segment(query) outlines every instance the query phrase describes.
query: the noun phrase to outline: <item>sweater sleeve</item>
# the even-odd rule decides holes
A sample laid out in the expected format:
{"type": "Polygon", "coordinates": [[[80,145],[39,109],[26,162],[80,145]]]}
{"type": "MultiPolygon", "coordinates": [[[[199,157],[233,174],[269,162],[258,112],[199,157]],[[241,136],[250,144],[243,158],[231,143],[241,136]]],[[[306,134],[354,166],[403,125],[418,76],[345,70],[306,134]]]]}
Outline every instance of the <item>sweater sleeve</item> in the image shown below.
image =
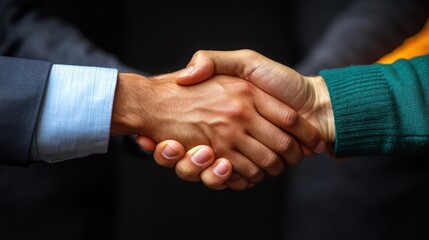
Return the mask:
{"type": "Polygon", "coordinates": [[[331,99],[334,113],[336,137],[334,148],[334,153],[339,156],[376,155],[411,154],[429,154],[429,54],[408,60],[399,60],[389,65],[378,64],[354,66],[339,69],[323,70],[319,73],[326,81],[331,99]]]}

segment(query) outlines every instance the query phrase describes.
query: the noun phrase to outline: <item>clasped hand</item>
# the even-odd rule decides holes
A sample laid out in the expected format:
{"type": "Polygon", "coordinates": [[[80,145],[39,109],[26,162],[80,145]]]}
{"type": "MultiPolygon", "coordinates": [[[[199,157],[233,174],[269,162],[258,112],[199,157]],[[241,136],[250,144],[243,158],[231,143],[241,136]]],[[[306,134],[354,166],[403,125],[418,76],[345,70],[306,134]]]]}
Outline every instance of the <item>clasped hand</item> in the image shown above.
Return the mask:
{"type": "Polygon", "coordinates": [[[122,111],[115,111],[123,114],[113,117],[117,122],[138,134],[137,143],[147,150],[154,151],[154,160],[162,166],[174,167],[178,176],[187,181],[203,181],[205,185],[213,189],[246,189],[261,181],[265,175],[276,176],[282,173],[285,166],[298,164],[304,157],[320,153],[325,149],[325,142],[333,141],[334,136],[332,110],[326,86],[320,77],[305,77],[293,70],[250,50],[237,51],[200,51],[195,54],[186,69],[148,79],[141,76],[127,74],[123,75],[125,86],[133,87],[123,90],[128,93],[117,106],[129,105],[122,111]]]}

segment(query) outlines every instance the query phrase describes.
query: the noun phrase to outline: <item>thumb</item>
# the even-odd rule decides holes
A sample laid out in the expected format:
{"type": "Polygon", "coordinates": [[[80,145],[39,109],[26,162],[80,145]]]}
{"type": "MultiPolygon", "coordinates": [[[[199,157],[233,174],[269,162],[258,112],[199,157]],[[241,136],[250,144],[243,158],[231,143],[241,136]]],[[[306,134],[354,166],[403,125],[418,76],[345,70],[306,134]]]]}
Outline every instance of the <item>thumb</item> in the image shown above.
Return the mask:
{"type": "Polygon", "coordinates": [[[185,69],[182,70],[180,74],[176,78],[176,83],[180,85],[189,85],[198,83],[203,81],[209,78],[215,74],[215,67],[214,63],[210,57],[205,55],[195,54],[185,69]]]}
{"type": "Polygon", "coordinates": [[[200,50],[195,53],[185,69],[176,78],[176,84],[186,85],[198,83],[207,79],[214,75],[220,75],[220,74],[238,77],[252,82],[252,74],[260,64],[269,62],[269,59],[252,50],[244,49],[243,50],[225,51],[218,51],[200,50]]]}

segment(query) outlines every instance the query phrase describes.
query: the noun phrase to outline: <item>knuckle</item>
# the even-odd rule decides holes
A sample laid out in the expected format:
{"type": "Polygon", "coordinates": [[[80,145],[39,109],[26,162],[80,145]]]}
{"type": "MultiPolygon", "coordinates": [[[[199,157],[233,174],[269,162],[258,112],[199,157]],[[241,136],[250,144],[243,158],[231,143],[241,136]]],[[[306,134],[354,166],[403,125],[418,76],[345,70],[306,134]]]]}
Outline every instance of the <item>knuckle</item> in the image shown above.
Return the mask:
{"type": "Polygon", "coordinates": [[[284,161],[287,166],[296,166],[300,164],[303,158],[303,154],[302,151],[299,150],[294,153],[295,154],[289,154],[291,155],[285,158],[284,157],[284,161]]]}
{"type": "Polygon", "coordinates": [[[269,172],[270,176],[275,177],[280,175],[284,170],[284,166],[283,162],[280,166],[279,164],[279,167],[269,172]]]}
{"type": "Polygon", "coordinates": [[[261,167],[265,169],[269,169],[276,165],[281,159],[277,154],[273,153],[268,153],[270,154],[266,154],[265,157],[261,163],[261,167]]]}
{"type": "Polygon", "coordinates": [[[240,102],[238,101],[231,101],[227,110],[225,114],[228,119],[236,120],[239,119],[246,119],[248,118],[250,113],[248,111],[246,106],[240,102]]]}
{"type": "Polygon", "coordinates": [[[260,169],[257,167],[254,167],[247,169],[246,173],[246,177],[252,182],[256,183],[262,181],[262,180],[264,176],[264,172],[260,169]]]}
{"type": "Polygon", "coordinates": [[[206,55],[207,51],[205,50],[200,50],[196,51],[193,55],[193,58],[201,57],[205,55],[206,55]]]}
{"type": "Polygon", "coordinates": [[[282,136],[278,138],[277,144],[276,148],[278,152],[283,153],[287,153],[291,151],[293,147],[294,143],[293,139],[291,137],[284,135],[282,135],[282,136]]]}
{"type": "Polygon", "coordinates": [[[298,113],[295,111],[290,109],[286,111],[285,111],[282,113],[283,123],[285,127],[293,127],[297,125],[299,121],[300,117],[298,113]]]}
{"type": "Polygon", "coordinates": [[[244,81],[238,81],[234,83],[234,92],[236,95],[245,96],[253,96],[254,90],[254,89],[253,85],[249,82],[242,80],[244,81]]]}
{"type": "Polygon", "coordinates": [[[315,131],[309,130],[311,131],[306,131],[307,135],[307,141],[310,147],[316,147],[317,145],[321,140],[321,139],[318,132],[316,131],[315,131]]]}
{"type": "Polygon", "coordinates": [[[252,75],[257,69],[262,55],[255,51],[250,49],[242,49],[240,53],[243,57],[248,63],[242,70],[241,68],[242,76],[245,79],[250,79],[252,75]]]}
{"type": "Polygon", "coordinates": [[[241,50],[241,52],[243,55],[244,56],[247,58],[252,59],[256,57],[257,57],[258,53],[256,51],[249,49],[245,49],[241,50]]]}
{"type": "Polygon", "coordinates": [[[301,163],[302,159],[302,158],[300,155],[299,157],[292,159],[288,159],[287,163],[289,167],[290,166],[293,167],[299,165],[301,163]]]}

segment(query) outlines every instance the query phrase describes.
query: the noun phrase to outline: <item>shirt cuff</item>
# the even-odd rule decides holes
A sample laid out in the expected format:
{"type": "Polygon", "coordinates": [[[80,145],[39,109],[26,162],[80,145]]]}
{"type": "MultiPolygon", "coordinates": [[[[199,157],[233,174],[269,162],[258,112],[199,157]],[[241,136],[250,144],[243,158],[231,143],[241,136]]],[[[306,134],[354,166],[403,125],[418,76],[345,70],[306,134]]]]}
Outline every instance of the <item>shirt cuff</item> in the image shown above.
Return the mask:
{"type": "Polygon", "coordinates": [[[32,150],[32,156],[34,160],[42,160],[50,163],[107,152],[109,137],[113,102],[117,79],[118,71],[115,69],[94,67],[63,65],[54,64],[52,68],[48,82],[33,141],[32,150]]]}

